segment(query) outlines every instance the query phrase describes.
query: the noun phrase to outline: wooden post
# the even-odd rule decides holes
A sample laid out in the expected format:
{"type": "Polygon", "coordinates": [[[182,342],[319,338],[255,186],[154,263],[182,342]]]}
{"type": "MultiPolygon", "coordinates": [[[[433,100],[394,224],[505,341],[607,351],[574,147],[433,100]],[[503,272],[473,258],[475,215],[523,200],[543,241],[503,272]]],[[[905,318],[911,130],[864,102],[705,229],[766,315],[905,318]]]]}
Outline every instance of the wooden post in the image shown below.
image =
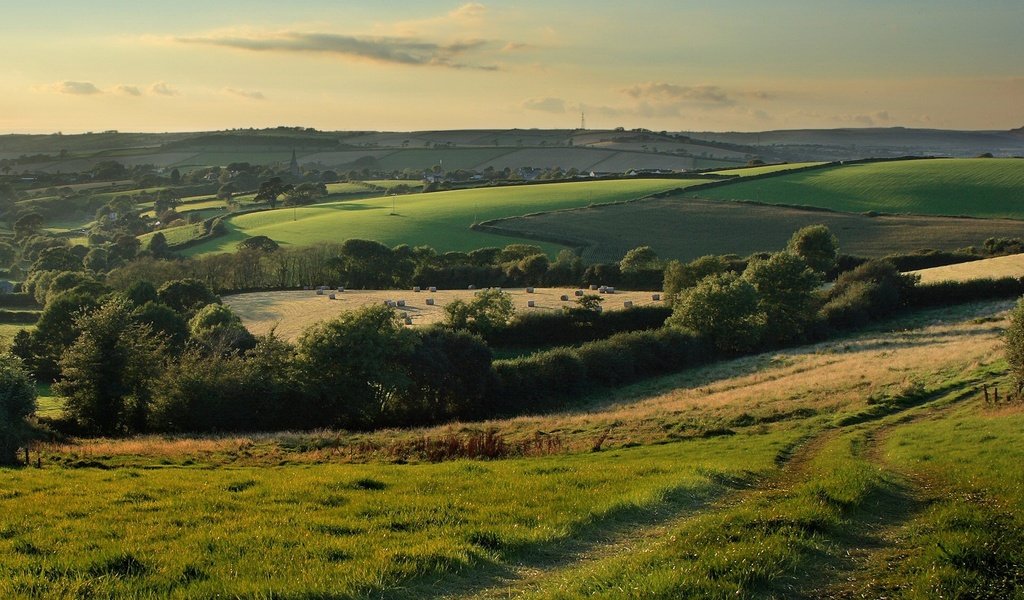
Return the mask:
{"type": "Polygon", "coordinates": [[[987,384],[984,384],[983,387],[984,395],[985,399],[985,403],[988,404],[990,403],[988,388],[987,384]]]}
{"type": "Polygon", "coordinates": [[[998,386],[993,386],[994,392],[994,399],[993,403],[998,405],[999,401],[998,386]]]}
{"type": "Polygon", "coordinates": [[[26,466],[30,466],[31,465],[28,446],[26,445],[24,448],[25,462],[26,466]]]}

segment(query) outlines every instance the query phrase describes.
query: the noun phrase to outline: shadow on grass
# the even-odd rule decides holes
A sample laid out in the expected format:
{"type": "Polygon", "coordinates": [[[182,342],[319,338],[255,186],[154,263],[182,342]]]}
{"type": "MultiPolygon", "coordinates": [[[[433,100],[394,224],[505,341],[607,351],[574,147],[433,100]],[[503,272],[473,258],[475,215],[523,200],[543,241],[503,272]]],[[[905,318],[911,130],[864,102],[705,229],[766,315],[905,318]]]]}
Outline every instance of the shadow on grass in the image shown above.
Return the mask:
{"type": "Polygon", "coordinates": [[[589,521],[574,526],[564,538],[554,540],[505,546],[497,536],[488,536],[470,540],[479,548],[477,562],[460,572],[434,573],[417,578],[390,589],[382,591],[374,597],[388,600],[469,596],[490,592],[512,593],[524,581],[524,572],[534,577],[537,570],[554,571],[587,559],[596,551],[635,538],[642,537],[644,533],[688,514],[694,514],[731,491],[751,488],[760,479],[753,473],[738,476],[715,472],[701,473],[709,480],[706,487],[679,486],[666,491],[658,502],[645,506],[631,504],[619,505],[589,521]]]}

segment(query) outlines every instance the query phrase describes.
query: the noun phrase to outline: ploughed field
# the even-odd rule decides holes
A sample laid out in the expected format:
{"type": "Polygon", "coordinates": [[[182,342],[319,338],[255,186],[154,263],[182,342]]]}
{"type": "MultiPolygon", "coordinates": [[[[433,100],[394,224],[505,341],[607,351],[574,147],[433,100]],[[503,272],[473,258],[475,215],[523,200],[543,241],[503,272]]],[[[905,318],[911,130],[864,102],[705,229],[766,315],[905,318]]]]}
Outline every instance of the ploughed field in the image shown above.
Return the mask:
{"type": "MultiPolygon", "coordinates": [[[[348,290],[344,292],[328,289],[318,296],[317,290],[259,292],[223,296],[223,302],[235,312],[250,331],[258,335],[268,333],[273,327],[277,335],[285,339],[295,340],[309,325],[338,316],[342,312],[369,305],[401,301],[405,305],[395,307],[400,316],[404,314],[410,319],[412,325],[426,325],[442,321],[445,316],[444,307],[456,300],[471,301],[477,290],[439,290],[431,293],[428,288],[417,292],[410,290],[348,290]],[[433,305],[426,304],[428,299],[433,300],[433,305]],[[330,300],[330,294],[334,294],[336,299],[330,300]]],[[[517,314],[534,311],[549,312],[576,305],[576,292],[580,288],[535,288],[533,293],[528,293],[525,288],[503,290],[511,294],[517,314]],[[560,300],[567,295],[568,301],[560,300]]],[[[654,293],[615,290],[613,294],[600,294],[604,300],[601,307],[606,310],[624,309],[627,303],[637,306],[662,303],[653,299],[654,293]]],[[[599,294],[595,291],[584,289],[586,294],[599,294]]]]}
{"type": "Polygon", "coordinates": [[[429,428],[357,433],[327,432],[201,437],[151,437],[54,442],[41,448],[42,468],[0,469],[0,597],[566,598],[791,597],[1020,597],[1024,559],[1024,409],[1019,402],[986,403],[982,385],[1007,390],[1001,338],[1008,301],[921,312],[836,341],[714,364],[576,401],[557,414],[429,428]]]}
{"type": "MultiPolygon", "coordinates": [[[[537,212],[629,200],[696,184],[702,180],[668,179],[632,179],[624,180],[506,186],[337,201],[296,208],[285,208],[238,215],[225,220],[227,234],[196,245],[185,252],[190,255],[231,251],[244,239],[263,234],[282,244],[298,246],[330,241],[339,242],[352,238],[371,239],[391,246],[406,244],[411,246],[428,245],[440,251],[469,251],[477,248],[522,243],[522,239],[474,231],[470,226],[482,221],[537,212]]],[[[547,242],[543,248],[553,255],[563,246],[547,242]]]]}

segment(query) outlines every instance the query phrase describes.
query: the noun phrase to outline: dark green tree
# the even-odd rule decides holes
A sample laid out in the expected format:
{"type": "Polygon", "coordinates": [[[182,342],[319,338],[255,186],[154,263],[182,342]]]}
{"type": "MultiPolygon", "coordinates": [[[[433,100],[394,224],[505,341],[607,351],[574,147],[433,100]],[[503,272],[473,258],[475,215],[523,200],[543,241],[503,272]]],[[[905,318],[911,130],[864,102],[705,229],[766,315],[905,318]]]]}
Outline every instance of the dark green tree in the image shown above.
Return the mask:
{"type": "Polygon", "coordinates": [[[820,276],[812,270],[802,258],[786,252],[772,254],[768,259],[753,259],[743,273],[743,279],[751,283],[757,292],[759,309],[764,315],[763,339],[775,343],[803,339],[816,313],[816,304],[813,292],[821,284],[820,276]]]}
{"type": "Polygon", "coordinates": [[[214,303],[219,303],[219,299],[205,283],[196,279],[171,280],[161,286],[157,292],[159,300],[182,314],[192,314],[204,306],[214,303]]]}
{"type": "Polygon", "coordinates": [[[838,255],[838,240],[825,225],[810,225],[802,228],[793,234],[787,245],[787,251],[804,259],[813,270],[819,273],[826,274],[835,268],[838,255]]]}
{"type": "Polygon", "coordinates": [[[758,294],[751,283],[730,272],[705,278],[693,288],[683,293],[676,299],[672,314],[666,323],[670,326],[689,331],[707,338],[721,350],[730,353],[746,351],[756,347],[760,340],[764,322],[758,306],[758,294]]]}
{"type": "Polygon", "coordinates": [[[293,189],[292,184],[285,184],[280,177],[274,177],[261,183],[253,200],[267,202],[271,209],[275,208],[279,197],[293,189]]]}
{"type": "Polygon", "coordinates": [[[62,379],[55,386],[55,391],[66,398],[65,412],[88,431],[103,435],[121,435],[145,430],[153,383],[163,370],[166,351],[164,341],[153,333],[149,326],[139,324],[132,315],[132,307],[125,299],[114,297],[95,310],[79,317],[75,324],[80,334],[63,355],[60,361],[62,379]]]}
{"type": "Polygon", "coordinates": [[[11,465],[17,463],[17,451],[31,440],[33,432],[26,419],[33,414],[36,408],[36,387],[24,368],[20,359],[9,353],[0,354],[0,465],[11,465]]]}
{"type": "Polygon", "coordinates": [[[465,330],[486,336],[498,328],[506,325],[515,313],[514,305],[511,297],[508,293],[493,288],[478,292],[474,298],[470,301],[455,300],[444,307],[445,317],[445,327],[456,330],[465,330]]]}

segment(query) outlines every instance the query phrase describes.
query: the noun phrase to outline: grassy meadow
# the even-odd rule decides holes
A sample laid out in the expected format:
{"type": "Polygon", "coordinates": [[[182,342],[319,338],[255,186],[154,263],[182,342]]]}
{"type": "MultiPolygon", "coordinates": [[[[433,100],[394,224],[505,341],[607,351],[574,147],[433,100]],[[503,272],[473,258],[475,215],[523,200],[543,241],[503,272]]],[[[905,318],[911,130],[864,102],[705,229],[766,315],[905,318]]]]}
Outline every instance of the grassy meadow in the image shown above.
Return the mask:
{"type": "Polygon", "coordinates": [[[650,245],[660,257],[688,260],[704,255],[733,253],[744,255],[759,251],[776,251],[784,247],[794,231],[806,225],[825,224],[838,237],[842,252],[865,256],[881,256],[896,252],[912,252],[923,248],[952,249],[981,244],[989,237],[1019,237],[1024,235],[1024,222],[1006,219],[974,219],[920,216],[875,216],[745,203],[713,201],[674,196],[624,204],[593,207],[503,219],[494,224],[498,230],[509,235],[535,235],[547,239],[558,239],[582,248],[584,260],[588,262],[617,261],[629,250],[641,244],[650,245]]]}
{"type": "Polygon", "coordinates": [[[729,597],[970,597],[970,590],[992,590],[990,597],[1009,597],[1020,563],[1021,483],[1017,448],[1024,440],[1021,404],[989,406],[981,398],[979,384],[1002,384],[1006,366],[1001,356],[1004,301],[913,314],[844,339],[711,365],[588,398],[555,414],[415,430],[291,433],[221,437],[152,437],[55,443],[39,448],[43,469],[0,470],[0,595],[62,597],[507,598],[628,598],[729,597]],[[465,458],[453,449],[475,434],[502,440],[510,450],[487,460],[465,458]],[[448,456],[425,453],[432,440],[449,449],[448,456]]]}
{"type": "Polygon", "coordinates": [[[751,181],[739,181],[734,184],[696,192],[696,197],[723,200],[747,200],[772,204],[801,205],[855,213],[869,212],[1021,219],[1024,215],[1024,159],[939,159],[896,161],[845,165],[751,181]]]}
{"type": "MultiPolygon", "coordinates": [[[[402,244],[431,246],[440,251],[466,251],[482,247],[522,243],[522,239],[472,231],[470,226],[481,221],[542,211],[635,199],[650,194],[684,187],[699,182],[695,180],[639,180],[547,184],[462,190],[329,202],[295,209],[285,208],[235,216],[225,222],[228,234],[190,248],[186,253],[190,255],[231,251],[245,238],[263,234],[285,245],[302,245],[325,241],[341,241],[351,238],[373,239],[391,246],[402,244]]],[[[551,243],[543,245],[548,252],[556,253],[561,246],[551,243]]]]}

